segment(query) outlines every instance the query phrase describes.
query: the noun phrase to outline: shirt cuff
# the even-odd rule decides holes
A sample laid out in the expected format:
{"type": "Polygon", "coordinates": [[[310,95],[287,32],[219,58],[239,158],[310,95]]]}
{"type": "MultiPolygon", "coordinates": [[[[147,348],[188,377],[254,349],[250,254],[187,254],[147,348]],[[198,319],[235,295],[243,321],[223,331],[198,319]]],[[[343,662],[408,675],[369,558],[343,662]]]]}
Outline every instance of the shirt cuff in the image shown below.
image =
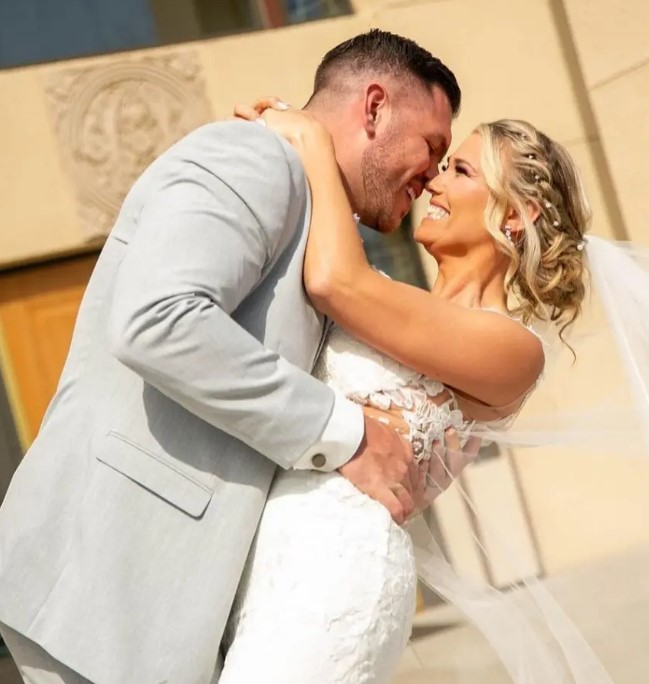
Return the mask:
{"type": "Polygon", "coordinates": [[[300,470],[310,469],[325,472],[332,472],[349,461],[354,456],[364,436],[364,415],[361,407],[347,399],[343,395],[336,392],[333,409],[328,422],[319,439],[293,464],[293,469],[300,470]]]}

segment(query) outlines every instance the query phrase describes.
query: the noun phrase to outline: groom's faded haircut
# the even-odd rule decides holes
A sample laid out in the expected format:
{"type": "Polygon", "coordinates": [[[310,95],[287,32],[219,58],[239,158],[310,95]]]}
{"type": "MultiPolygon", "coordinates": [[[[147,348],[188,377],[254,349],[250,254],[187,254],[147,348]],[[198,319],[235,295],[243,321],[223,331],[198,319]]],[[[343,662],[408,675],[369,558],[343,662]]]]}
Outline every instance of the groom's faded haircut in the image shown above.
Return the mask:
{"type": "Polygon", "coordinates": [[[453,72],[440,60],[412,40],[395,34],[377,29],[373,29],[366,33],[358,35],[336,46],[325,55],[316,71],[313,92],[309,101],[309,105],[322,94],[343,88],[349,77],[369,72],[389,74],[401,80],[413,78],[428,87],[435,85],[442,89],[449,99],[453,116],[458,115],[461,104],[461,91],[453,72]]]}

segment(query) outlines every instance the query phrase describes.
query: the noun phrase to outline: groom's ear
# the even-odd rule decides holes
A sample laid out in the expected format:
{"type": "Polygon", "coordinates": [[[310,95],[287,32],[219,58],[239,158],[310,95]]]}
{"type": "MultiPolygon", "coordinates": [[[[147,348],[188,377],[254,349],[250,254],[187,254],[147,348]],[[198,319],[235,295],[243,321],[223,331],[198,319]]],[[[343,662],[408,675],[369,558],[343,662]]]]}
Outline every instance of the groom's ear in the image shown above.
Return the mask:
{"type": "Polygon", "coordinates": [[[386,113],[388,102],[387,92],[383,86],[377,83],[370,83],[365,90],[365,95],[363,113],[363,125],[368,137],[372,139],[376,136],[378,128],[386,113]]]}

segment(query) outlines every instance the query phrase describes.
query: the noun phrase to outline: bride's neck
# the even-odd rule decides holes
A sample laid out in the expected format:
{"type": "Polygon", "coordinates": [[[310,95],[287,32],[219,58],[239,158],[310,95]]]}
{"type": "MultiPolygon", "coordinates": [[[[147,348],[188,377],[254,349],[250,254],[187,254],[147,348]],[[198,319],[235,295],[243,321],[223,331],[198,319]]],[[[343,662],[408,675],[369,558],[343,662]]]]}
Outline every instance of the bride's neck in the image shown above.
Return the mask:
{"type": "Polygon", "coordinates": [[[447,300],[469,308],[491,308],[506,311],[506,296],[504,286],[506,267],[502,264],[500,259],[494,259],[492,255],[488,258],[477,255],[449,255],[439,259],[438,264],[438,274],[432,289],[432,293],[447,300]]]}

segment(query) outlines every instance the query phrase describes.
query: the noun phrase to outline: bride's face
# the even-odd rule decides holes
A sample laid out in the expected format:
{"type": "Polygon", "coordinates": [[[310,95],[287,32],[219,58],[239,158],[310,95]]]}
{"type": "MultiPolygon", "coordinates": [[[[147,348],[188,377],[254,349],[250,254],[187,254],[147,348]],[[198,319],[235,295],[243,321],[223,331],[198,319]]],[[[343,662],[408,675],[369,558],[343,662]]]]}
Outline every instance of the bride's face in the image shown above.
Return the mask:
{"type": "Polygon", "coordinates": [[[431,200],[427,214],[414,232],[414,239],[436,258],[445,254],[460,256],[479,245],[491,243],[492,239],[485,226],[484,214],[489,196],[489,190],[482,174],[480,162],[482,143],[480,134],[473,134],[463,142],[449,159],[447,167],[428,184],[427,188],[431,193],[431,200]]]}

